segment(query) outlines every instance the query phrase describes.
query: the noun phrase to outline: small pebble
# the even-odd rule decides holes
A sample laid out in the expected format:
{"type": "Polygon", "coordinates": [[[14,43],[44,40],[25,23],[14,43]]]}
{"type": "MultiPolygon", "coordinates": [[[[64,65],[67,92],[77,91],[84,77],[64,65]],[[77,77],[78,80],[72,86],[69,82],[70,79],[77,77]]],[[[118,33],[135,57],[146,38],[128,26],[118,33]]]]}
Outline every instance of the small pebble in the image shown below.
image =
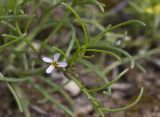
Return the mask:
{"type": "MultiPolygon", "coordinates": [[[[80,89],[75,82],[71,80],[72,81],[68,82],[69,83],[65,85],[64,88],[66,90],[72,95],[70,96],[76,96],[80,93],[80,89]]],[[[65,81],[66,83],[66,78],[65,81]]]]}

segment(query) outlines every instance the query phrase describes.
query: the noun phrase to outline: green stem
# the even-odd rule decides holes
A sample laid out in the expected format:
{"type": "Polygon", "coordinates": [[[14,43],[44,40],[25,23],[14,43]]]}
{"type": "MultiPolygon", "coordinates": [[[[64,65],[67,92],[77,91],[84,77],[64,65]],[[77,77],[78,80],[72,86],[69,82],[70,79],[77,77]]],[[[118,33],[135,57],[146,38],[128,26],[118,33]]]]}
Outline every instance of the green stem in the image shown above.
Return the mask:
{"type": "Polygon", "coordinates": [[[105,117],[103,116],[102,115],[104,114],[102,114],[103,112],[101,109],[101,105],[98,100],[89,93],[87,88],[78,80],[77,79],[75,75],[74,74],[74,73],[70,74],[65,74],[67,77],[72,79],[78,86],[81,90],[87,97],[93,105],[98,112],[99,110],[100,115],[101,114],[102,117],[105,117]]]}

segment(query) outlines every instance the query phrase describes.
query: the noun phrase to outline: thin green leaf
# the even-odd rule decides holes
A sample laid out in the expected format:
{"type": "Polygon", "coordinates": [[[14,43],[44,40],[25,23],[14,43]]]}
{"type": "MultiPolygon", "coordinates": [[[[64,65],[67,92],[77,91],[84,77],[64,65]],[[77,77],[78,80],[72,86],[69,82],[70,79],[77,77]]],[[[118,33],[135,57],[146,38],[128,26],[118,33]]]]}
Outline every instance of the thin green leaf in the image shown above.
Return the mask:
{"type": "Polygon", "coordinates": [[[86,47],[87,46],[89,41],[89,38],[87,30],[85,24],[78,14],[77,14],[75,10],[67,4],[65,3],[61,3],[66,7],[75,15],[77,19],[80,23],[84,32],[85,42],[86,47]]]}
{"type": "Polygon", "coordinates": [[[11,82],[22,82],[30,80],[32,78],[25,77],[27,78],[12,78],[4,77],[1,73],[0,76],[0,81],[11,82]]]}
{"type": "Polygon", "coordinates": [[[11,24],[10,23],[3,20],[0,22],[5,25],[11,29],[15,31],[16,31],[16,28],[11,24]]]}
{"type": "Polygon", "coordinates": [[[113,56],[120,61],[121,61],[121,58],[116,54],[112,52],[104,50],[96,49],[87,49],[86,51],[94,52],[98,52],[108,54],[112,56],[113,56]]]}
{"type": "Polygon", "coordinates": [[[16,92],[18,97],[19,97],[19,100],[22,105],[23,110],[25,117],[31,117],[29,110],[29,106],[28,108],[29,102],[23,93],[22,89],[16,84],[14,84],[12,83],[13,88],[14,86],[15,92],[16,92]]]}
{"type": "Polygon", "coordinates": [[[138,20],[128,20],[130,21],[126,21],[116,25],[110,28],[107,27],[104,31],[97,35],[93,40],[94,41],[91,41],[90,45],[94,45],[95,43],[101,39],[102,39],[103,35],[104,37],[106,33],[114,30],[127,25],[130,24],[132,24],[137,23],[143,25],[144,26],[146,25],[142,22],[138,20]]]}
{"type": "Polygon", "coordinates": [[[5,44],[1,46],[0,47],[0,51],[9,46],[19,41],[25,37],[26,35],[26,33],[22,34],[21,36],[16,39],[5,44]]]}
{"type": "Polygon", "coordinates": [[[136,66],[143,72],[146,73],[146,70],[143,66],[136,62],[136,66]]]}
{"type": "MultiPolygon", "coordinates": [[[[131,64],[131,69],[133,69],[135,65],[135,62],[132,56],[127,52],[117,47],[111,46],[107,44],[101,43],[96,43],[100,45],[98,46],[96,46],[96,45],[92,47],[93,46],[89,47],[92,49],[93,48],[103,49],[107,50],[105,49],[110,50],[116,52],[118,54],[122,54],[126,56],[129,60],[131,64]]],[[[118,60],[118,62],[119,62],[119,61],[118,60]]]]}
{"type": "Polygon", "coordinates": [[[23,112],[23,107],[19,98],[13,86],[9,83],[7,83],[7,85],[9,89],[13,95],[16,101],[20,111],[23,112]]]}
{"type": "Polygon", "coordinates": [[[31,16],[27,15],[11,15],[7,16],[0,16],[0,20],[6,20],[11,19],[9,20],[20,19],[26,19],[35,17],[35,15],[31,16]]]}
{"type": "Polygon", "coordinates": [[[141,98],[143,94],[144,89],[145,88],[141,87],[141,90],[138,97],[137,98],[134,102],[126,106],[121,108],[113,109],[102,108],[103,111],[108,112],[116,112],[123,111],[127,109],[132,107],[138,103],[141,98]]]}
{"type": "Polygon", "coordinates": [[[66,52],[66,56],[69,57],[71,51],[75,42],[75,30],[72,34],[72,38],[70,42],[66,52]]]}
{"type": "MultiPolygon", "coordinates": [[[[110,83],[109,82],[107,78],[103,72],[102,73],[102,69],[101,71],[97,66],[94,65],[90,62],[86,60],[82,59],[77,62],[79,62],[89,68],[96,73],[99,77],[101,79],[106,83],[110,83]]],[[[108,89],[109,94],[111,94],[111,89],[109,86],[108,89]]]]}
{"type": "Polygon", "coordinates": [[[129,69],[126,69],[123,71],[115,78],[110,82],[101,87],[100,87],[93,89],[87,91],[91,92],[97,92],[103,90],[107,88],[118,81],[128,70],[129,69]]]}

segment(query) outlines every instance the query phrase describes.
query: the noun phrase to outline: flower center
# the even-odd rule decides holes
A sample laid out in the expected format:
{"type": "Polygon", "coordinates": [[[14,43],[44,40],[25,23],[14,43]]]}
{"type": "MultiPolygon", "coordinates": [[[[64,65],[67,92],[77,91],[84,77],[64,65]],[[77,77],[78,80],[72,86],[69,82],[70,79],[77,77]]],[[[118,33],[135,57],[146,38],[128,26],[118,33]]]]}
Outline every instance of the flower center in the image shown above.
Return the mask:
{"type": "Polygon", "coordinates": [[[57,61],[53,61],[52,64],[52,65],[56,67],[58,65],[57,61]]]}

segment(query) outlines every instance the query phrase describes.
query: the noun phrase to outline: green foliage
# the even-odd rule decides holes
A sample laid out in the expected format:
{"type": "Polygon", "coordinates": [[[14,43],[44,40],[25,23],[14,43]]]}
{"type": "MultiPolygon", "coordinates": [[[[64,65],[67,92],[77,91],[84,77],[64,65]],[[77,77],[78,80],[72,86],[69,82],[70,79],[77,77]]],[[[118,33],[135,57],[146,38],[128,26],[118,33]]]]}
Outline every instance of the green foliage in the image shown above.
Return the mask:
{"type": "MultiPolygon", "coordinates": [[[[0,59],[0,63],[3,63],[3,69],[0,75],[0,80],[6,83],[13,95],[21,112],[24,112],[26,117],[30,117],[30,113],[28,109],[29,104],[29,100],[20,96],[24,93],[19,84],[24,81],[29,84],[47,101],[54,104],[70,116],[76,117],[76,113],[74,109],[74,105],[70,96],[63,88],[63,87],[56,84],[44,76],[45,68],[41,59],[42,55],[52,56],[53,54],[57,52],[61,54],[63,60],[67,61],[68,65],[66,69],[62,69],[61,72],[68,78],[76,83],[80,88],[83,93],[90,101],[97,112],[103,117],[105,116],[105,112],[114,112],[123,111],[135,105],[140,99],[143,93],[143,87],[142,87],[138,97],[134,102],[122,108],[114,109],[109,109],[103,106],[101,102],[96,98],[95,94],[104,91],[111,95],[112,94],[110,86],[119,80],[129,69],[126,69],[111,81],[108,80],[106,74],[119,65],[130,62],[131,69],[133,69],[135,65],[135,60],[145,57],[133,57],[127,52],[117,46],[109,40],[106,39],[107,35],[112,32],[112,31],[130,24],[139,24],[144,25],[143,22],[136,20],[131,20],[112,26],[103,27],[98,19],[96,19],[96,15],[91,18],[86,16],[91,16],[92,12],[85,9],[89,9],[86,5],[93,5],[99,7],[97,8],[104,12],[103,4],[95,0],[71,0],[37,0],[33,1],[23,0],[0,0],[0,19],[3,32],[1,33],[0,50],[1,54],[0,59]],[[74,66],[79,63],[87,67],[84,69],[89,69],[95,73],[100,81],[104,83],[103,86],[97,87],[89,90],[80,80],[74,69],[74,66]],[[102,71],[99,67],[91,62],[91,59],[95,56],[87,56],[92,53],[93,54],[98,53],[108,55],[114,58],[115,62],[102,71]],[[64,104],[52,97],[50,92],[37,82],[37,79],[45,83],[53,93],[58,92],[69,102],[71,108],[69,108],[64,104]],[[58,14],[57,7],[61,7],[58,14]],[[9,53],[5,56],[6,51],[9,53]],[[82,11],[86,11],[86,13],[82,13],[82,11]],[[94,28],[93,32],[90,28],[94,28]],[[25,9],[29,8],[29,10],[25,9]]],[[[115,37],[119,34],[112,33],[115,37]]],[[[149,54],[155,54],[155,51],[149,54]]]]}

